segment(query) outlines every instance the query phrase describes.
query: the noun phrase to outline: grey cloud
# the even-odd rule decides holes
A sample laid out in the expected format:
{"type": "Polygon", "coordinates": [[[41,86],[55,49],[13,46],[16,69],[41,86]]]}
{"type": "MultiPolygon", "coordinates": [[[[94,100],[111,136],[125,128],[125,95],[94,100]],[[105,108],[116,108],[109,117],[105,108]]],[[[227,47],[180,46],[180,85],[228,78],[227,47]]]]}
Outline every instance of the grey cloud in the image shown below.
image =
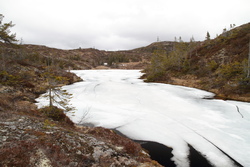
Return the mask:
{"type": "Polygon", "coordinates": [[[72,1],[62,0],[55,0],[51,1],[47,0],[7,0],[9,1],[0,0],[1,5],[0,7],[7,21],[12,20],[16,25],[12,30],[17,33],[18,38],[22,37],[25,43],[30,43],[39,44],[66,49],[71,49],[80,47],[84,48],[93,47],[106,50],[132,49],[137,47],[144,46],[156,41],[158,35],[161,40],[174,40],[174,37],[180,37],[187,41],[193,36],[197,40],[204,40],[208,30],[213,38],[222,32],[222,29],[232,24],[240,25],[249,22],[248,18],[250,2],[249,0],[241,0],[237,1],[231,0],[212,0],[206,3],[196,0],[192,0],[188,1],[184,0],[173,1],[167,0],[157,0],[153,1],[149,0],[96,0],[90,1],[76,0],[72,1]]]}

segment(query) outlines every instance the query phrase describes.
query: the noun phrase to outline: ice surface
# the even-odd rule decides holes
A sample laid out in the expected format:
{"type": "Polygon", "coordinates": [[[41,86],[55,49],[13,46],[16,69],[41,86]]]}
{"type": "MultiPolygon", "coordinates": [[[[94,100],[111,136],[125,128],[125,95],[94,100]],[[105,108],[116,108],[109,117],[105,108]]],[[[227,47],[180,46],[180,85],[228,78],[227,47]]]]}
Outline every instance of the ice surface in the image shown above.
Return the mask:
{"type": "MultiPolygon", "coordinates": [[[[214,100],[203,99],[215,96],[212,93],[192,88],[156,83],[144,83],[139,77],[143,74],[138,70],[82,70],[80,71],[73,71],[85,81],[62,87],[74,95],[71,102],[77,109],[75,116],[70,118],[76,123],[91,123],[97,126],[101,126],[118,130],[129,137],[138,140],[146,140],[159,142],[173,148],[173,159],[177,165],[182,167],[189,166],[188,157],[189,152],[187,143],[191,145],[204,156],[215,166],[221,167],[228,166],[226,167],[234,166],[232,160],[221,151],[223,151],[243,166],[250,166],[250,103],[232,101],[214,100]]],[[[45,105],[44,99],[39,98],[39,106],[45,105]]]]}

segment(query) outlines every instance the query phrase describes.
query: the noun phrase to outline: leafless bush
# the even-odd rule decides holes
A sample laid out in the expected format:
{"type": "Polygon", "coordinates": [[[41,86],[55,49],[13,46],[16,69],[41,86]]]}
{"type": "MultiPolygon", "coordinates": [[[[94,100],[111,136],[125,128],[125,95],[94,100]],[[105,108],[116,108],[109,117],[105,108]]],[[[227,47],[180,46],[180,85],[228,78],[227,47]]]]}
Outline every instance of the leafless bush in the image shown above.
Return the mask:
{"type": "Polygon", "coordinates": [[[77,123],[80,124],[84,124],[85,121],[91,109],[91,107],[86,107],[86,108],[83,112],[83,114],[79,122],[77,123]]]}

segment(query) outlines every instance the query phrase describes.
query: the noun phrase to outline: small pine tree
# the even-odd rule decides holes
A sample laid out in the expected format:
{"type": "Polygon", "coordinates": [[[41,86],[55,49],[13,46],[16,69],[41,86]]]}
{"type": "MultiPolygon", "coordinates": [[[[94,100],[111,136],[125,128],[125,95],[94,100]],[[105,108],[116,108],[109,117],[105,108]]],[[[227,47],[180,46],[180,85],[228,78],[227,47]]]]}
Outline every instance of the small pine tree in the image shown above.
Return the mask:
{"type": "Polygon", "coordinates": [[[181,35],[179,38],[179,42],[183,42],[181,35]]]}
{"type": "Polygon", "coordinates": [[[208,31],[207,30],[206,40],[209,41],[210,39],[210,35],[208,31]]]}
{"type": "Polygon", "coordinates": [[[190,43],[195,42],[195,40],[193,36],[190,38],[190,43]]]}
{"type": "Polygon", "coordinates": [[[62,89],[62,88],[58,86],[58,82],[62,80],[64,78],[60,77],[58,77],[51,75],[53,74],[47,73],[46,72],[47,77],[48,89],[48,93],[44,95],[43,96],[43,97],[48,98],[49,102],[49,107],[57,106],[64,109],[66,113],[67,112],[75,109],[73,108],[75,107],[71,107],[71,104],[70,106],[69,101],[72,97],[72,94],[68,93],[67,91],[62,89]]]}
{"type": "Polygon", "coordinates": [[[56,82],[56,80],[52,80],[51,77],[48,81],[49,86],[48,91],[47,93],[42,96],[43,97],[47,99],[48,99],[49,102],[48,105],[41,109],[41,113],[42,112],[47,116],[53,119],[53,120],[60,121],[67,120],[65,113],[71,111],[72,114],[74,114],[74,112],[72,112],[75,108],[70,105],[72,104],[69,104],[69,100],[72,98],[72,94],[70,94],[65,90],[64,90],[60,87],[59,87],[55,84],[56,82]]]}
{"type": "Polygon", "coordinates": [[[3,24],[2,21],[4,17],[1,13],[0,16],[0,41],[4,41],[3,42],[11,44],[11,43],[19,41],[16,38],[16,34],[9,34],[12,32],[8,29],[14,26],[14,24],[12,22],[6,23],[3,24]]]}
{"type": "Polygon", "coordinates": [[[176,38],[175,36],[174,41],[177,42],[177,37],[176,38]]]}
{"type": "MultiPolygon", "coordinates": [[[[71,97],[72,99],[72,94],[68,93],[67,91],[62,89],[59,85],[65,82],[66,78],[54,75],[52,72],[52,66],[48,66],[47,68],[47,72],[46,72],[43,74],[45,77],[47,81],[48,87],[48,89],[47,93],[42,96],[43,97],[45,98],[49,101],[47,106],[41,109],[42,112],[49,117],[55,120],[60,121],[67,118],[66,117],[65,112],[73,111],[76,108],[72,107],[70,103],[69,104],[71,97]]],[[[50,63],[54,64],[53,63],[53,58],[52,60],[50,63]]],[[[72,112],[72,113],[73,114],[75,112],[72,112]]]]}

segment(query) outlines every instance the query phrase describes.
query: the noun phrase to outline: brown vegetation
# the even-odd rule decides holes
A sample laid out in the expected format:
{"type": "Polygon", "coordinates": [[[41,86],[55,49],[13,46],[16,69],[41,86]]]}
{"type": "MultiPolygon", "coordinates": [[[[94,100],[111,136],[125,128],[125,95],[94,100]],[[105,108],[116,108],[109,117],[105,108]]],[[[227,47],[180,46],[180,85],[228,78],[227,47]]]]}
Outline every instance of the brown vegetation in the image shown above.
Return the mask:
{"type": "Polygon", "coordinates": [[[69,68],[83,69],[95,67],[94,61],[101,59],[98,54],[107,53],[92,49],[65,51],[41,46],[27,45],[13,45],[5,44],[0,42],[0,119],[0,166],[87,166],[161,166],[149,158],[149,155],[145,154],[140,145],[109,130],[101,128],[91,128],[83,127],[84,131],[75,127],[71,120],[65,115],[65,111],[53,106],[46,107],[38,110],[35,104],[35,99],[53,85],[54,87],[72,83],[82,80],[74,74],[64,71],[69,68]]]}
{"type": "Polygon", "coordinates": [[[173,43],[172,51],[157,48],[152,58],[151,63],[145,71],[147,80],[150,81],[164,82],[174,84],[178,84],[186,86],[194,87],[214,92],[220,97],[224,99],[232,99],[246,101],[250,101],[250,79],[248,75],[249,71],[248,59],[250,35],[250,23],[249,23],[227,31],[224,31],[223,34],[212,40],[207,40],[203,42],[193,42],[193,47],[191,42],[187,43],[181,42],[173,43]]]}

